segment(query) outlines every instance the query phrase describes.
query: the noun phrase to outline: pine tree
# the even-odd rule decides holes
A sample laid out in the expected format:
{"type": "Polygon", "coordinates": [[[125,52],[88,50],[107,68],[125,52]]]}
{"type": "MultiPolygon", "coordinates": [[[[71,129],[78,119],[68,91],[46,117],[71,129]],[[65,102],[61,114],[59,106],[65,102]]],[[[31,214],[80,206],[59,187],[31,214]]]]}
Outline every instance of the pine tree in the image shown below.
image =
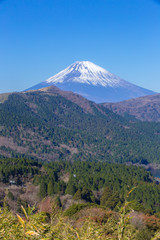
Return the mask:
{"type": "Polygon", "coordinates": [[[54,194],[54,185],[53,181],[49,181],[47,188],[48,195],[50,196],[54,194]]]}
{"type": "Polygon", "coordinates": [[[65,191],[65,194],[69,194],[73,196],[75,193],[76,192],[76,188],[72,181],[69,181],[67,187],[65,191]]]}
{"type": "Polygon", "coordinates": [[[14,196],[12,192],[9,191],[7,195],[8,198],[12,200],[14,200],[14,196]]]}
{"type": "Polygon", "coordinates": [[[75,200],[83,199],[82,198],[81,191],[82,190],[78,189],[75,194],[73,198],[75,200]]]}
{"type": "Polygon", "coordinates": [[[86,200],[87,201],[91,202],[91,192],[88,188],[84,187],[82,190],[82,198],[86,200]]]}
{"type": "Polygon", "coordinates": [[[62,205],[59,195],[55,200],[55,202],[58,207],[62,207],[62,205]]]}
{"type": "Polygon", "coordinates": [[[44,198],[47,196],[47,185],[44,180],[42,180],[40,186],[39,196],[43,199],[44,198]]]}
{"type": "Polygon", "coordinates": [[[100,203],[102,206],[106,206],[106,204],[108,200],[111,196],[112,194],[111,190],[107,187],[105,187],[104,192],[103,190],[102,196],[100,200],[100,203]]]}

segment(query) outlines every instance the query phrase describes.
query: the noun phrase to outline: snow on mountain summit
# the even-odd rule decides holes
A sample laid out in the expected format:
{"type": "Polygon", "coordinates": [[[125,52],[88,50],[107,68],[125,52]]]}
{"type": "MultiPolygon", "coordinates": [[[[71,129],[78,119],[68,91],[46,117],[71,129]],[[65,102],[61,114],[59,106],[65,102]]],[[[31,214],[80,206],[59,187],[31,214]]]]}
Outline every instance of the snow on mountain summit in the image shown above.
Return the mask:
{"type": "MultiPolygon", "coordinates": [[[[108,86],[113,87],[122,85],[122,80],[118,77],[112,74],[106,70],[102,68],[91,62],[87,61],[78,61],[76,62],[57,74],[50,78],[45,81],[47,83],[52,83],[54,84],[68,82],[72,82],[83,83],[96,86],[101,86],[105,87],[108,86]]],[[[123,79],[123,83],[124,85],[124,81],[123,79]]]]}
{"type": "Polygon", "coordinates": [[[131,83],[126,81],[115,75],[89,61],[77,61],[68,67],[57,74],[42,82],[26,90],[34,90],[54,85],[62,90],[69,91],[73,91],[71,92],[77,93],[88,99],[97,103],[108,102],[116,102],[138,97],[155,94],[154,92],[135,85],[131,83]]]}

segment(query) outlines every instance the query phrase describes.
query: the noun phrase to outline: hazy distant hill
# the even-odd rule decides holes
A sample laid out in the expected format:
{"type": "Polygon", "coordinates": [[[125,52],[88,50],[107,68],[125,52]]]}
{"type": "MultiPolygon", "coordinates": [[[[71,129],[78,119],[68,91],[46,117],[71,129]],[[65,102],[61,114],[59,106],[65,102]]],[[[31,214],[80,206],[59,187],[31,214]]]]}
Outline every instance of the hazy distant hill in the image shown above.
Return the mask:
{"type": "Polygon", "coordinates": [[[34,91],[24,92],[7,95],[5,100],[0,105],[0,152],[1,156],[29,156],[33,158],[37,158],[50,161],[59,159],[86,160],[100,160],[112,162],[141,162],[145,161],[154,162],[158,162],[160,154],[160,123],[130,122],[124,118],[116,114],[104,107],[91,102],[76,94],[62,91],[55,87],[50,87],[34,91]]]}
{"type": "Polygon", "coordinates": [[[129,115],[133,116],[138,119],[142,121],[147,121],[160,122],[160,94],[154,94],[156,95],[152,95],[138,98],[116,103],[107,103],[103,104],[103,105],[114,112],[123,116],[129,115]]]}

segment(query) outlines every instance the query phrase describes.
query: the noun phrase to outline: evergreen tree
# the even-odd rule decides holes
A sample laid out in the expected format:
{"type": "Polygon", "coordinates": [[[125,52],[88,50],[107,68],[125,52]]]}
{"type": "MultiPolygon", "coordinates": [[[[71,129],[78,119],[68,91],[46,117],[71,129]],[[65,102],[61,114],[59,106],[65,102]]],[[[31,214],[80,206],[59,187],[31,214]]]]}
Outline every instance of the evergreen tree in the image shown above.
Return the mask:
{"type": "Polygon", "coordinates": [[[43,179],[40,184],[40,188],[39,195],[42,199],[46,197],[47,195],[47,185],[43,179]]]}
{"type": "Polygon", "coordinates": [[[91,191],[85,187],[82,189],[82,198],[87,201],[91,202],[91,191]]]}
{"type": "Polygon", "coordinates": [[[55,199],[55,203],[58,207],[62,207],[62,204],[59,196],[55,199]]]}
{"type": "Polygon", "coordinates": [[[71,181],[69,181],[67,187],[65,191],[65,194],[69,194],[73,196],[75,194],[76,190],[76,188],[73,182],[71,181]]]}
{"type": "Polygon", "coordinates": [[[75,194],[73,198],[75,200],[83,199],[82,198],[81,191],[82,190],[78,189],[75,194]]]}
{"type": "Polygon", "coordinates": [[[8,198],[12,200],[14,200],[14,196],[12,192],[9,191],[7,195],[8,198]]]}
{"type": "Polygon", "coordinates": [[[107,187],[106,186],[103,192],[100,200],[100,204],[103,206],[106,206],[107,202],[111,196],[112,194],[111,190],[107,187]]]}
{"type": "Polygon", "coordinates": [[[112,209],[113,210],[115,208],[119,201],[119,194],[117,193],[115,193],[109,197],[105,204],[107,207],[112,209]]]}
{"type": "Polygon", "coordinates": [[[47,188],[47,192],[49,196],[50,196],[54,194],[54,184],[52,180],[50,181],[49,182],[47,188]]]}

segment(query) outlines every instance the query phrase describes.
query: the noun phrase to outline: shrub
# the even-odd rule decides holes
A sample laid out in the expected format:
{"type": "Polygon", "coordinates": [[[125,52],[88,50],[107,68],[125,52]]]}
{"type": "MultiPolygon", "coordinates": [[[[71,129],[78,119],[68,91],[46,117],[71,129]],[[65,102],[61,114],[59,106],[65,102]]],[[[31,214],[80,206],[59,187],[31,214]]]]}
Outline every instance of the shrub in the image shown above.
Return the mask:
{"type": "Polygon", "coordinates": [[[9,191],[7,195],[7,196],[10,200],[14,200],[14,196],[12,192],[9,191]]]}

